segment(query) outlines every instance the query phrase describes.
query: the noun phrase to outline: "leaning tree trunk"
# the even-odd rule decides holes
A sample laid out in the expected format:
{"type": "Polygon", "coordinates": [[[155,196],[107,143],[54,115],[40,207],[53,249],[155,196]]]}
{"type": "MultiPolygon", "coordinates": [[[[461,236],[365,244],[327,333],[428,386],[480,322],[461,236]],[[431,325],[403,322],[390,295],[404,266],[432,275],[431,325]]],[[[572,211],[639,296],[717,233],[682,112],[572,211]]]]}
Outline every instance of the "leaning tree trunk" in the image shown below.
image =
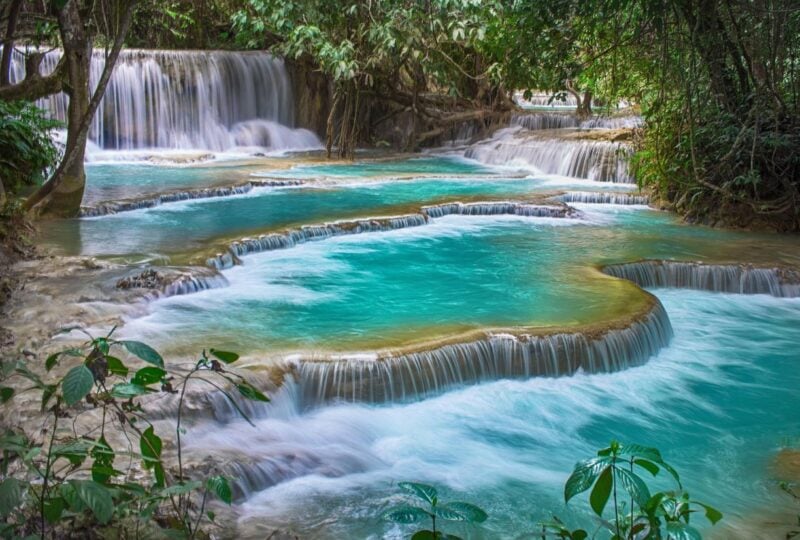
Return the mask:
{"type": "Polygon", "coordinates": [[[36,214],[58,217],[73,217],[78,213],[85,189],[84,154],[89,130],[82,130],[81,125],[89,110],[90,100],[90,68],[92,53],[91,38],[87,33],[80,16],[76,0],[70,0],[58,14],[59,25],[61,29],[64,59],[66,63],[66,73],[69,83],[67,89],[69,100],[67,115],[67,135],[64,166],[60,173],[60,180],[35,207],[36,214]]]}
{"type": "Polygon", "coordinates": [[[27,199],[24,206],[28,210],[41,216],[64,217],[75,217],[79,212],[85,186],[84,156],[89,128],[108,84],[129,27],[136,0],[131,0],[125,8],[110,53],[106,56],[104,68],[93,95],[90,90],[89,79],[92,54],[92,36],[88,33],[79,9],[78,0],[68,0],[57,13],[62,41],[67,83],[65,87],[70,99],[68,110],[68,130],[64,156],[50,179],[36,192],[27,199]]]}

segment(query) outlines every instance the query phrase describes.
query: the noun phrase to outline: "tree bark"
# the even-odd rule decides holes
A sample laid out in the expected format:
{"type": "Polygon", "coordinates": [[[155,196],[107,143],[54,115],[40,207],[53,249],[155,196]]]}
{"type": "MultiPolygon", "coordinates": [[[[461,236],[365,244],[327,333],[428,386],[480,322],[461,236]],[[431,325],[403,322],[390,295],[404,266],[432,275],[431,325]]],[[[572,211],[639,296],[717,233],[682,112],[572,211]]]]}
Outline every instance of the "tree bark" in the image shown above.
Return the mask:
{"type": "Polygon", "coordinates": [[[5,38],[3,45],[3,53],[0,62],[0,88],[10,84],[10,69],[12,56],[14,48],[14,38],[16,31],[16,27],[23,1],[24,0],[13,0],[9,12],[8,21],[5,38]]]}
{"type": "Polygon", "coordinates": [[[84,157],[89,128],[108,84],[129,27],[136,0],[129,2],[121,20],[112,49],[106,59],[103,71],[94,94],[90,93],[89,80],[92,51],[92,37],[88,32],[79,10],[78,0],[68,0],[58,14],[58,18],[68,81],[67,92],[70,98],[68,113],[68,129],[65,153],[53,176],[38,190],[25,201],[25,209],[41,216],[64,217],[75,217],[79,212],[85,186],[84,157]]]}

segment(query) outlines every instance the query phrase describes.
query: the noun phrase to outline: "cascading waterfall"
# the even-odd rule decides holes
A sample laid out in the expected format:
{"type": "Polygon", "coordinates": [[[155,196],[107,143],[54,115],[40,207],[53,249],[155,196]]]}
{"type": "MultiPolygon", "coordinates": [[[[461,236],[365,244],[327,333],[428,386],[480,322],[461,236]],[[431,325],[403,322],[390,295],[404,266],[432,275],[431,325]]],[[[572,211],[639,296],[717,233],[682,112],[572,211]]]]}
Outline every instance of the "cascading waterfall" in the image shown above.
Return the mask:
{"type": "Polygon", "coordinates": [[[554,200],[567,203],[601,204],[624,205],[649,205],[649,196],[645,195],[635,195],[623,193],[595,192],[589,192],[571,191],[554,197],[554,200]]]}
{"type": "Polygon", "coordinates": [[[668,344],[672,336],[672,329],[666,313],[659,301],[654,298],[652,308],[646,316],[624,328],[610,330],[597,337],[579,333],[539,336],[489,335],[483,339],[466,343],[449,344],[438,348],[381,359],[350,359],[338,361],[301,361],[294,366],[296,379],[301,388],[304,405],[311,406],[334,400],[380,402],[392,402],[433,394],[452,386],[504,378],[554,377],[574,374],[580,370],[590,373],[612,372],[643,364],[653,355],[668,344]]]}
{"type": "MultiPolygon", "coordinates": [[[[260,52],[124,50],[120,55],[99,110],[93,121],[89,136],[101,149],[128,150],[148,148],[225,150],[237,147],[256,147],[272,150],[317,148],[321,145],[316,135],[306,129],[292,129],[294,104],[290,81],[282,60],[260,52]]],[[[54,118],[65,121],[68,99],[64,93],[40,100],[40,105],[49,110],[54,118]]],[[[96,84],[103,69],[104,57],[102,51],[95,51],[91,63],[91,83],[96,84]]],[[[12,82],[24,78],[24,54],[16,51],[12,61],[12,82]]],[[[61,56],[58,50],[46,54],[42,64],[43,73],[52,72],[61,56]]]]}
{"type": "Polygon", "coordinates": [[[465,203],[457,202],[421,207],[423,213],[431,218],[438,218],[450,215],[488,216],[489,215],[516,215],[528,217],[545,217],[562,218],[574,213],[574,209],[564,206],[556,206],[538,205],[507,201],[489,202],[465,203]]]}
{"type": "Polygon", "coordinates": [[[526,99],[522,92],[518,92],[513,96],[516,103],[523,107],[537,107],[542,108],[546,107],[555,108],[575,108],[577,105],[577,100],[574,95],[570,94],[564,92],[560,93],[559,99],[554,99],[553,94],[541,93],[535,93],[526,99]]]}
{"type": "Polygon", "coordinates": [[[601,270],[606,274],[631,281],[642,287],[651,287],[684,288],[720,292],[744,294],[767,294],[778,297],[800,297],[800,272],[781,268],[762,268],[741,264],[707,264],[694,262],[652,261],[641,261],[632,263],[608,265],[601,270]]]}
{"type": "Polygon", "coordinates": [[[535,113],[514,114],[511,119],[511,125],[517,125],[529,130],[542,130],[571,128],[592,129],[604,129],[637,128],[643,126],[643,119],[638,116],[596,116],[582,120],[573,114],[563,113],[533,112],[535,113]]]}
{"type": "Polygon", "coordinates": [[[251,192],[254,188],[296,186],[305,183],[301,180],[252,180],[246,183],[232,186],[225,186],[173,192],[161,194],[153,197],[147,197],[139,199],[103,202],[94,206],[86,206],[81,208],[79,217],[99,217],[123,212],[155,207],[165,203],[211,198],[225,197],[245,194],[251,192]]]}
{"type": "Polygon", "coordinates": [[[596,181],[622,183],[633,183],[634,181],[628,170],[627,162],[631,152],[630,147],[623,144],[601,141],[550,139],[526,136],[517,128],[509,128],[499,131],[489,141],[470,146],[464,156],[486,164],[495,165],[533,167],[540,172],[596,181]]]}
{"type": "Polygon", "coordinates": [[[220,253],[206,260],[207,265],[219,270],[229,268],[238,263],[240,257],[255,253],[289,248],[305,242],[320,240],[337,236],[374,232],[381,232],[425,225],[432,219],[452,214],[482,216],[491,215],[517,215],[527,217],[544,217],[563,218],[575,213],[575,210],[565,206],[551,206],[509,202],[491,202],[465,203],[456,202],[422,207],[419,214],[411,214],[399,216],[379,217],[304,226],[280,233],[263,234],[255,238],[246,238],[230,243],[227,253],[220,253]]]}

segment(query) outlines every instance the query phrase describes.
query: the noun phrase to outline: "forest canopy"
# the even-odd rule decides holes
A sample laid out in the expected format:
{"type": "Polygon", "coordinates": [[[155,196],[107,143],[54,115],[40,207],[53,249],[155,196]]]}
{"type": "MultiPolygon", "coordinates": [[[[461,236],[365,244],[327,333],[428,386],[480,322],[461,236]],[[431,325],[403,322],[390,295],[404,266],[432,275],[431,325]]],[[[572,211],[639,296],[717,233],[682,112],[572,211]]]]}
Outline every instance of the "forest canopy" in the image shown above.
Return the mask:
{"type": "MultiPolygon", "coordinates": [[[[291,0],[172,0],[166,4],[150,0],[89,2],[85,0],[53,1],[43,8],[40,3],[13,0],[0,13],[6,45],[38,44],[70,50],[76,47],[66,41],[70,26],[82,28],[82,41],[110,51],[115,37],[122,36],[127,47],[262,49],[301,63],[325,77],[330,87],[325,138],[329,153],[352,158],[357,144],[370,144],[370,127],[410,116],[403,148],[411,150],[434,140],[453,125],[473,121],[485,126],[500,124],[515,107],[511,98],[515,91],[544,91],[557,100],[569,95],[577,102],[577,115],[612,113],[620,102],[635,105],[648,126],[637,142],[635,172],[640,184],[656,191],[662,199],[693,219],[739,225],[764,225],[781,230],[798,230],[798,195],[800,127],[798,104],[800,51],[800,9],[794,1],[694,0],[588,0],[519,1],[439,0],[415,1],[291,0]]],[[[40,77],[27,87],[9,84],[9,54],[3,54],[0,100],[36,99],[44,93],[84,88],[83,81],[62,84],[69,73],[65,68],[59,77],[40,77]]],[[[76,209],[75,189],[69,189],[69,201],[55,213],[68,214],[76,209]]],[[[90,96],[83,91],[83,112],[92,112],[90,96]]],[[[73,144],[82,155],[83,146],[76,130],[73,144]]],[[[81,177],[81,171],[66,171],[68,177],[81,177]]],[[[66,153],[64,161],[79,169],[66,153]]],[[[63,166],[52,174],[65,176],[63,166]]]]}

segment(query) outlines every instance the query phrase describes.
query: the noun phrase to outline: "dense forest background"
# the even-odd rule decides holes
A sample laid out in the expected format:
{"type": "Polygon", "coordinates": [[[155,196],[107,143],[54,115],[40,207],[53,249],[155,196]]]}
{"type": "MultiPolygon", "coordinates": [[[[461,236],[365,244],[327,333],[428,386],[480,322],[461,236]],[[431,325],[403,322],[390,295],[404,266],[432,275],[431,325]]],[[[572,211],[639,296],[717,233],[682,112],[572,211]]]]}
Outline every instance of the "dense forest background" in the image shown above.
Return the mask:
{"type": "MultiPolygon", "coordinates": [[[[800,225],[798,186],[800,182],[800,113],[798,106],[800,56],[800,7],[791,0],[760,1],[728,0],[635,1],[627,0],[508,2],[463,0],[387,1],[172,0],[166,3],[149,0],[7,0],[0,11],[4,48],[0,73],[0,101],[31,100],[62,89],[73,97],[65,153],[44,184],[24,205],[40,214],[71,215],[79,205],[84,179],[82,159],[87,127],[99,96],[88,87],[87,46],[105,49],[111,68],[121,47],[263,49],[288,58],[302,78],[325,95],[316,102],[329,154],[352,158],[355,146],[380,139],[380,125],[401,126],[406,137],[392,142],[400,149],[413,150],[466,121],[487,128],[502,122],[513,108],[512,91],[541,90],[559,98],[571,94],[577,101],[576,115],[608,114],[621,99],[633,104],[645,118],[646,128],[638,139],[634,164],[638,180],[680,213],[702,222],[796,231],[800,225]],[[28,78],[11,85],[9,76],[10,47],[27,45],[62,48],[68,53],[53,75],[39,75],[37,55],[29,55],[28,78]]],[[[39,173],[12,181],[9,169],[2,174],[6,192],[19,185],[39,182],[39,173]]]]}

